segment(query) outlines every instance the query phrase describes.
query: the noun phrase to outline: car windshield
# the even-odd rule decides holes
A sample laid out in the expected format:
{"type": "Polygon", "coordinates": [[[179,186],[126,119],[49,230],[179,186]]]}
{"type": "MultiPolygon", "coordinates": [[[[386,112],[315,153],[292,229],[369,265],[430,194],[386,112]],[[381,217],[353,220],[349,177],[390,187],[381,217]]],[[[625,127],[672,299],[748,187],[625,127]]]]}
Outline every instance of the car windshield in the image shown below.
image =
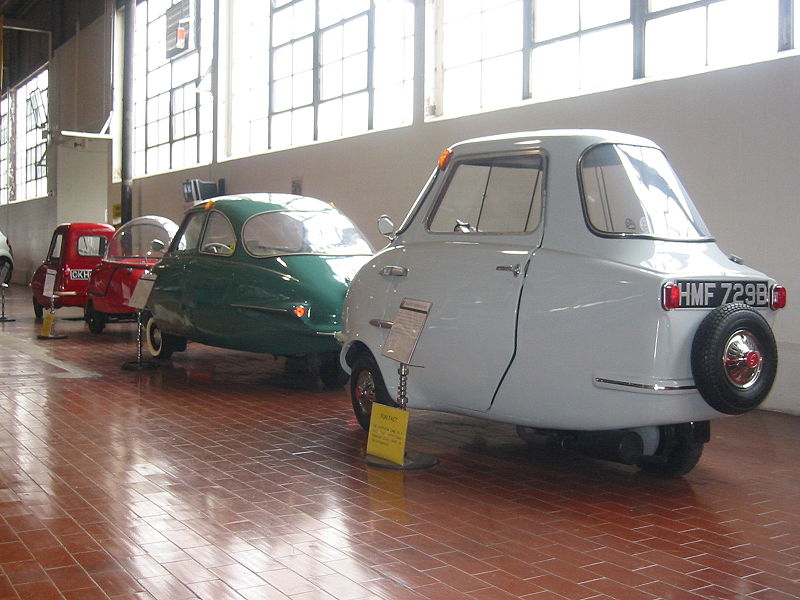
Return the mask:
{"type": "Polygon", "coordinates": [[[115,259],[130,258],[160,258],[164,253],[177,229],[177,225],[168,219],[154,218],[135,219],[122,226],[113,237],[107,251],[106,257],[115,259]]]}
{"type": "Polygon", "coordinates": [[[298,211],[275,211],[258,214],[248,219],[241,232],[246,251],[255,257],[260,257],[291,254],[368,255],[372,254],[372,249],[357,227],[345,216],[334,210],[308,212],[298,211]]]}
{"type": "Polygon", "coordinates": [[[584,208],[590,227],[598,233],[621,236],[648,237],[670,240],[689,241],[710,239],[710,234],[693,204],[662,152],[656,148],[628,145],[601,144],[588,150],[581,160],[580,171],[584,208]]]}

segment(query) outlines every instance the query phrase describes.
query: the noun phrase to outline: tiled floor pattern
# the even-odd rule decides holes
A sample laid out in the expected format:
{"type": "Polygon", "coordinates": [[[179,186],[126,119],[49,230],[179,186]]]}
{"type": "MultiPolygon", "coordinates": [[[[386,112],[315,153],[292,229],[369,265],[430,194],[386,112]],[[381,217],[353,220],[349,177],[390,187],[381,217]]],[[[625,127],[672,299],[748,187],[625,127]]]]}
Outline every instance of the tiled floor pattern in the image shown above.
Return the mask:
{"type": "Polygon", "coordinates": [[[800,418],[763,412],[716,422],[701,464],[683,479],[665,480],[641,474],[628,467],[595,461],[545,447],[528,449],[508,426],[431,413],[412,412],[409,446],[437,456],[440,464],[430,470],[398,472],[367,467],[362,459],[365,435],[353,418],[345,391],[322,391],[302,376],[283,376],[280,360],[194,345],[154,372],[130,373],[120,366],[136,357],[133,325],[112,325],[100,336],[91,335],[79,321],[60,318],[56,325],[64,340],[38,340],[27,289],[12,285],[6,310],[18,320],[0,325],[0,599],[161,600],[334,600],[676,599],[781,600],[800,596],[800,418]]]}

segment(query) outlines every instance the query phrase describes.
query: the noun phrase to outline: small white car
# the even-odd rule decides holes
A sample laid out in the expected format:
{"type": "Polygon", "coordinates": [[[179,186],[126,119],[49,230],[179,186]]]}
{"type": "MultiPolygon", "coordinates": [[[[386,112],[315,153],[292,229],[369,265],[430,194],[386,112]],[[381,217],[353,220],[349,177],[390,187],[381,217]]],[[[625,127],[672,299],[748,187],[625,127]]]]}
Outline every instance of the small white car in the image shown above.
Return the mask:
{"type": "Polygon", "coordinates": [[[778,357],[771,326],[776,310],[786,304],[786,290],[768,276],[721,252],[661,150],[648,139],[607,131],[538,131],[467,140],[443,151],[435,171],[398,229],[384,216],[378,226],[391,242],[360,270],[349,288],[344,309],[341,363],[351,374],[352,404],[360,424],[368,429],[372,403],[397,404],[398,363],[383,355],[384,344],[404,298],[432,303],[411,360],[407,383],[408,407],[450,412],[515,424],[523,440],[541,434],[593,456],[636,465],[648,471],[677,476],[693,469],[710,437],[709,419],[748,412],[760,405],[774,382],[778,357]]]}

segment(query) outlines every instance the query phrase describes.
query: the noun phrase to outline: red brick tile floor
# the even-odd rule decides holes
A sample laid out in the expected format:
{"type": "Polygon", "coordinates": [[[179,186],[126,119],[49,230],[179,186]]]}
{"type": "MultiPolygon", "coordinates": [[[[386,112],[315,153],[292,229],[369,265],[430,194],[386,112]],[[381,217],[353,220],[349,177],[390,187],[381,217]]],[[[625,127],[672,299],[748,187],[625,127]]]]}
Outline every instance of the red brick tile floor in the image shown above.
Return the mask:
{"type": "Polygon", "coordinates": [[[55,330],[68,338],[39,341],[26,287],[10,287],[5,312],[18,320],[0,325],[0,598],[88,600],[185,600],[335,600],[672,599],[779,600],[800,597],[800,417],[763,412],[717,421],[699,466],[684,478],[669,480],[641,474],[634,469],[541,447],[528,449],[510,426],[412,410],[408,446],[439,458],[439,465],[424,471],[389,471],[366,466],[363,458],[366,435],[354,421],[347,392],[321,390],[304,375],[284,376],[281,362],[268,357],[193,345],[153,372],[127,372],[120,366],[136,358],[135,325],[111,324],[102,335],[91,335],[72,309],[59,312],[55,330]]]}

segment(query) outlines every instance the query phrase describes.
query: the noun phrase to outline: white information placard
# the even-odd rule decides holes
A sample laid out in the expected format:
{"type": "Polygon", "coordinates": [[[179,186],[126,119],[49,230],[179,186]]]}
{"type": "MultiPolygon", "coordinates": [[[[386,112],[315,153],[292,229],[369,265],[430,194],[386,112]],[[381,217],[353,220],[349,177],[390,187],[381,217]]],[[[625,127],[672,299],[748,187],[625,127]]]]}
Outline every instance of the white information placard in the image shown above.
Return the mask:
{"type": "Polygon", "coordinates": [[[43,294],[45,297],[52,298],[55,296],[54,291],[55,280],[57,271],[48,269],[46,271],[44,283],[43,288],[43,294]]]}
{"type": "Polygon", "coordinates": [[[430,301],[417,300],[409,298],[404,298],[401,303],[396,315],[391,329],[384,345],[382,355],[402,363],[410,364],[412,356],[420,337],[432,305],[430,301]]]}
{"type": "Polygon", "coordinates": [[[132,294],[129,303],[129,307],[141,310],[145,308],[148,299],[156,280],[156,275],[147,271],[140,278],[132,294]]]}

